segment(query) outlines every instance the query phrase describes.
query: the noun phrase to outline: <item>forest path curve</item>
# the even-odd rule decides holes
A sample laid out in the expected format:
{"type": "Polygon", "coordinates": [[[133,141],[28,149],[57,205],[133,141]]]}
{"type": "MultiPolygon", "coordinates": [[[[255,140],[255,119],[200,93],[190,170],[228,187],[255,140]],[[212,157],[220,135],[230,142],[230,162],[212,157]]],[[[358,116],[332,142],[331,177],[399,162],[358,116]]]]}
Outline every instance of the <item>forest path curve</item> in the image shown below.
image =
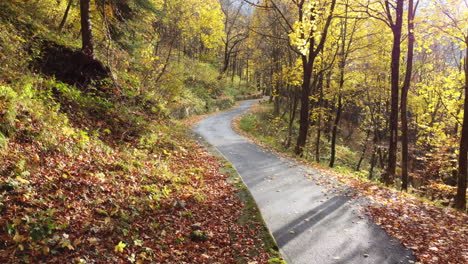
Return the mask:
{"type": "Polygon", "coordinates": [[[369,220],[360,210],[363,202],[340,195],[330,195],[326,189],[315,182],[317,178],[325,177],[315,170],[274,154],[236,134],[231,127],[232,120],[239,115],[244,114],[257,100],[241,102],[235,109],[208,117],[197,124],[194,131],[219,150],[235,167],[252,194],[270,231],[273,235],[285,260],[290,264],[385,264],[408,263],[414,259],[410,251],[401,245],[400,242],[386,234],[384,230],[369,220]]]}

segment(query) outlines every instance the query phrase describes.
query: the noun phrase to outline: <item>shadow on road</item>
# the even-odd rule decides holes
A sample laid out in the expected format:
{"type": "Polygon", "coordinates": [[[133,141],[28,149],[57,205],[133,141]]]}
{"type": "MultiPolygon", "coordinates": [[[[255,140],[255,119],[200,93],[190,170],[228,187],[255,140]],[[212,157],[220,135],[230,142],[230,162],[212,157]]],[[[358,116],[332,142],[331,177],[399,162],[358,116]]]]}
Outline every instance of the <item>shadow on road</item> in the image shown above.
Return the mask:
{"type": "Polygon", "coordinates": [[[276,239],[279,246],[282,247],[299,235],[304,232],[308,230],[313,226],[342,206],[349,200],[345,197],[336,196],[328,200],[312,209],[305,214],[302,215],[273,233],[273,234],[276,239]]]}

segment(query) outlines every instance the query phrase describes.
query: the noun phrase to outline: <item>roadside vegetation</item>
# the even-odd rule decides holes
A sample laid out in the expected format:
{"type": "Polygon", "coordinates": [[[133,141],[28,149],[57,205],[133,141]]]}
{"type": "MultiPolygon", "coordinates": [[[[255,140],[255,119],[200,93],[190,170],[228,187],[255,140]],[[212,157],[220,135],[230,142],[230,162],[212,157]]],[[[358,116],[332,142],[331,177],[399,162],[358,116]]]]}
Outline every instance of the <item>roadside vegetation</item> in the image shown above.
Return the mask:
{"type": "Polygon", "coordinates": [[[467,3],[462,0],[445,1],[433,0],[423,2],[415,0],[365,1],[334,0],[328,1],[297,1],[265,0],[255,4],[252,21],[253,31],[265,33],[251,36],[252,47],[256,47],[254,70],[261,73],[261,79],[273,105],[267,135],[279,134],[276,144],[292,150],[296,155],[311,158],[318,162],[325,162],[330,167],[341,166],[364,172],[368,177],[406,191],[418,191],[462,211],[466,211],[468,132],[468,66],[467,3]]]}
{"type": "MultiPolygon", "coordinates": [[[[360,160],[359,148],[349,144],[343,137],[338,138],[336,162],[334,168],[329,168],[330,149],[326,147],[326,138],[320,153],[322,153],[321,162],[317,162],[313,153],[314,148],[313,144],[307,145],[302,158],[295,155],[292,149],[286,147],[288,136],[287,127],[288,121],[274,116],[272,103],[265,102],[254,105],[249,112],[235,120],[233,128],[253,141],[278,154],[289,158],[315,169],[323,175],[318,177],[310,176],[315,183],[323,186],[330,195],[346,195],[352,198],[363,198],[366,202],[365,211],[375,223],[385,229],[387,233],[396,238],[404,245],[412,250],[420,263],[465,263],[467,258],[468,236],[467,229],[468,216],[464,213],[447,207],[446,197],[455,191],[453,187],[439,185],[436,192],[423,193],[416,189],[411,189],[407,192],[400,191],[396,188],[387,186],[381,182],[378,177],[369,177],[369,164],[360,160]],[[356,192],[342,193],[342,185],[350,187],[356,192]],[[356,166],[360,163],[361,170],[356,170],[356,166]]],[[[381,171],[375,170],[376,175],[381,171]]]]}

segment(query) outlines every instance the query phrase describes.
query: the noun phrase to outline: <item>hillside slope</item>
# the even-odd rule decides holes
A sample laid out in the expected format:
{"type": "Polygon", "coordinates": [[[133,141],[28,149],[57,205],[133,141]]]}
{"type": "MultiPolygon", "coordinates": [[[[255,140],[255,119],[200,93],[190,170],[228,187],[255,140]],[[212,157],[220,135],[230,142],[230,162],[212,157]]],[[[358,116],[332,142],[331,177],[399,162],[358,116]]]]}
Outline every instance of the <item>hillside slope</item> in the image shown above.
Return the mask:
{"type": "MultiPolygon", "coordinates": [[[[234,96],[242,93],[232,89],[223,78],[218,78],[217,69],[209,62],[183,55],[173,62],[160,82],[154,86],[146,86],[148,74],[144,58],[135,56],[144,50],[136,41],[129,47],[111,39],[112,53],[116,61],[111,67],[105,62],[106,46],[100,44],[96,46],[97,60],[83,68],[74,59],[80,59],[76,6],[72,6],[66,25],[61,32],[56,26],[68,1],[26,1],[1,1],[0,6],[0,214],[0,263],[191,263],[245,263],[255,261],[262,263],[275,256],[274,243],[268,236],[254,206],[246,206],[242,186],[229,182],[224,162],[208,153],[186,133],[186,129],[172,118],[212,111],[232,106],[234,96]]],[[[128,27],[117,32],[126,34],[138,28],[128,27]]],[[[97,38],[105,36],[96,30],[97,38]]]]}

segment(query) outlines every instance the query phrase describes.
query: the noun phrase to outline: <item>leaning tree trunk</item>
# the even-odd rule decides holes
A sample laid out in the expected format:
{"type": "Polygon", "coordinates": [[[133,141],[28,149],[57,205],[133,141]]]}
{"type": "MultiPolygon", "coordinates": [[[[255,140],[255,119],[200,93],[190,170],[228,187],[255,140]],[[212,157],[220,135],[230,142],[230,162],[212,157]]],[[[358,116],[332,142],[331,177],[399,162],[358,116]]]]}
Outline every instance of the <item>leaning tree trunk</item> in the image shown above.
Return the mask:
{"type": "Polygon", "coordinates": [[[71,8],[73,1],[74,0],[69,0],[63,17],[60,24],[58,29],[60,33],[62,31],[68,17],[69,12],[71,8]]]}
{"type": "Polygon", "coordinates": [[[400,106],[401,114],[401,127],[402,133],[401,137],[402,147],[402,189],[407,191],[408,187],[408,155],[409,157],[408,148],[408,131],[407,108],[407,101],[408,91],[410,86],[412,73],[414,40],[414,22],[413,22],[416,10],[414,10],[413,5],[413,0],[409,0],[408,5],[408,41],[407,60],[407,64],[405,77],[404,82],[402,89],[400,106]]]}
{"type": "Polygon", "coordinates": [[[455,199],[454,207],[462,210],[466,210],[466,201],[467,177],[467,170],[468,134],[468,35],[465,40],[467,46],[465,58],[465,63],[464,67],[465,75],[465,88],[464,111],[464,115],[461,136],[459,154],[458,160],[459,164],[458,173],[458,178],[457,193],[455,199]]]}
{"type": "Polygon", "coordinates": [[[404,0],[398,0],[396,8],[396,20],[394,25],[392,25],[393,40],[393,44],[391,58],[391,108],[389,128],[390,132],[389,142],[388,161],[387,171],[383,175],[382,179],[385,184],[389,184],[394,176],[396,171],[396,158],[398,134],[398,109],[399,87],[399,66],[401,50],[401,37],[402,29],[403,7],[404,0]]]}
{"type": "Polygon", "coordinates": [[[90,0],[80,0],[80,7],[81,21],[82,43],[82,51],[88,58],[93,59],[94,59],[94,48],[92,31],[92,27],[90,17],[90,0]]]}

